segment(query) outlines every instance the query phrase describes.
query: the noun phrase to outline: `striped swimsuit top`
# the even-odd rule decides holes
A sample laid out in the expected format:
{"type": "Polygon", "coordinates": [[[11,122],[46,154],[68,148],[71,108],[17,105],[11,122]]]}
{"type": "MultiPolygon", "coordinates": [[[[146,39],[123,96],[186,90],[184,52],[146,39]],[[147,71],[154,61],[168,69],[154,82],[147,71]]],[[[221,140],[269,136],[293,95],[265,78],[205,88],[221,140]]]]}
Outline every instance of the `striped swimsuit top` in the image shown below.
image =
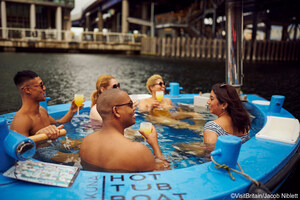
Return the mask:
{"type": "MultiPolygon", "coordinates": [[[[204,126],[204,130],[203,128],[204,132],[206,130],[214,132],[219,136],[224,135],[232,135],[227,132],[219,125],[215,122],[214,121],[211,121],[207,122],[204,126]]],[[[249,140],[250,138],[249,131],[247,134],[240,137],[242,141],[242,143],[243,143],[249,140]]]]}

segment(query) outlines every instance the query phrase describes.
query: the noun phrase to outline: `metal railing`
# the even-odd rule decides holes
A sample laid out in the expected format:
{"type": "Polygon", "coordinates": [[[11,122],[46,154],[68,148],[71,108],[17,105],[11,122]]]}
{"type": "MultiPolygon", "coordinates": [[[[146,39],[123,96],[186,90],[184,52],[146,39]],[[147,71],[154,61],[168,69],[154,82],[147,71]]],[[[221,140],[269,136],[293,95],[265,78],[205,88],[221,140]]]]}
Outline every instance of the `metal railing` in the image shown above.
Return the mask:
{"type": "Polygon", "coordinates": [[[141,43],[141,41],[143,37],[148,37],[144,34],[140,34],[122,33],[104,32],[83,32],[81,35],[81,41],[90,41],[108,43],[141,43]]]}
{"type": "Polygon", "coordinates": [[[0,28],[0,39],[15,40],[27,41],[31,40],[52,41],[56,41],[79,42],[89,42],[114,43],[141,43],[142,38],[147,37],[145,34],[136,34],[124,33],[102,32],[82,32],[80,36],[76,37],[72,31],[61,30],[61,31],[54,29],[41,29],[19,28],[0,28]]]}
{"type": "Polygon", "coordinates": [[[20,28],[0,28],[0,38],[3,39],[25,40],[44,40],[53,41],[58,40],[71,41],[72,37],[72,35],[71,31],[65,31],[63,30],[59,31],[55,29],[40,29],[20,28]]]}

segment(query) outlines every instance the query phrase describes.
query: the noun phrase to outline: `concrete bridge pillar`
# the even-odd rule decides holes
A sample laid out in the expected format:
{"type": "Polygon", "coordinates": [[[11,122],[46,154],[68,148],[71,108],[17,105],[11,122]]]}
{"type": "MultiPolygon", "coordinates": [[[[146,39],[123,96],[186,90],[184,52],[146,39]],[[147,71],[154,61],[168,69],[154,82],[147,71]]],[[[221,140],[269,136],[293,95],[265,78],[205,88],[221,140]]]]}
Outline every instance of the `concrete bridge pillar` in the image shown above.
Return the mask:
{"type": "Polygon", "coordinates": [[[297,38],[297,37],[298,23],[295,23],[294,28],[294,33],[293,40],[296,40],[297,38]]]}
{"type": "Polygon", "coordinates": [[[288,25],[286,24],[284,24],[282,30],[282,36],[281,41],[287,41],[288,37],[288,30],[287,32],[288,28],[288,25]]]}
{"type": "Polygon", "coordinates": [[[86,18],[85,22],[86,20],[85,27],[85,31],[91,31],[91,25],[90,16],[90,12],[87,12],[85,16],[86,18]]]}
{"type": "Polygon", "coordinates": [[[99,9],[97,13],[98,19],[98,28],[99,32],[102,32],[103,28],[103,16],[101,11],[99,9]]]}
{"type": "MultiPolygon", "coordinates": [[[[142,5],[142,11],[141,16],[142,14],[141,18],[144,20],[148,20],[148,13],[147,2],[143,2],[142,5]]],[[[147,32],[147,26],[144,26],[143,24],[142,28],[141,32],[143,33],[141,34],[146,34],[147,32]]]]}
{"type": "Polygon", "coordinates": [[[30,7],[30,27],[32,30],[36,28],[36,13],[35,4],[31,4],[30,7]]]}
{"type": "Polygon", "coordinates": [[[128,26],[127,18],[129,15],[129,5],[128,0],[122,0],[122,33],[128,33],[128,29],[129,31],[128,26]]]}
{"type": "Polygon", "coordinates": [[[57,36],[57,40],[59,40],[60,42],[61,38],[62,22],[62,11],[61,7],[57,7],[56,12],[56,24],[57,36]]]}
{"type": "Polygon", "coordinates": [[[266,27],[265,30],[265,35],[266,35],[265,39],[266,41],[270,40],[271,26],[270,22],[265,22],[266,27]]]}
{"type": "Polygon", "coordinates": [[[5,29],[7,28],[7,24],[6,11],[6,3],[5,1],[1,1],[1,18],[2,34],[2,38],[7,38],[7,33],[5,29]]]}

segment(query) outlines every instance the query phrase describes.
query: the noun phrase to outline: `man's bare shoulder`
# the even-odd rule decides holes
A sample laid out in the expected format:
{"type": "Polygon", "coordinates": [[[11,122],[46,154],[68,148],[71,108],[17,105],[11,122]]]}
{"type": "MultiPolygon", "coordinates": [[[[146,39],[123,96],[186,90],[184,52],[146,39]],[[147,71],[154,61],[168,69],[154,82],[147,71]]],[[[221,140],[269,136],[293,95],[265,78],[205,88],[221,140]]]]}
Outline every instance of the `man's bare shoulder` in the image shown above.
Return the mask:
{"type": "Polygon", "coordinates": [[[95,133],[92,133],[84,137],[82,142],[81,144],[81,148],[85,146],[87,146],[87,147],[92,143],[97,142],[97,137],[96,139],[98,132],[93,132],[95,133]]]}
{"type": "Polygon", "coordinates": [[[20,111],[16,112],[16,113],[13,119],[11,124],[15,123],[19,123],[23,121],[29,122],[27,121],[32,121],[32,120],[29,116],[29,115],[21,111],[20,111]]]}
{"type": "Polygon", "coordinates": [[[154,169],[155,163],[155,159],[150,149],[143,144],[138,142],[131,142],[133,143],[132,147],[134,147],[129,149],[131,150],[128,150],[128,158],[129,156],[131,161],[128,163],[134,171],[150,171],[154,169]]]}
{"type": "Polygon", "coordinates": [[[32,126],[33,121],[32,120],[27,114],[18,111],[15,115],[10,125],[10,129],[17,132],[22,134],[26,136],[29,136],[29,132],[32,126]]]}
{"type": "Polygon", "coordinates": [[[150,159],[150,160],[154,159],[154,157],[150,149],[145,145],[139,142],[134,142],[129,140],[130,147],[127,151],[128,155],[131,155],[134,159],[134,157],[137,158],[150,159]]]}

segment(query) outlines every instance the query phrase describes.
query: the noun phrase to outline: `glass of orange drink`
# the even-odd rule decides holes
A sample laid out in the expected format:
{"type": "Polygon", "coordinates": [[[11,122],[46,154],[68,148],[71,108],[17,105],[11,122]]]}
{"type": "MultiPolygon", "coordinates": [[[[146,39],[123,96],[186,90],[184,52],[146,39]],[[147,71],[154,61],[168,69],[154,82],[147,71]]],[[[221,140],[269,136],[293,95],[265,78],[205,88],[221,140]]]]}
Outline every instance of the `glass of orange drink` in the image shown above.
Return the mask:
{"type": "Polygon", "coordinates": [[[162,101],[163,100],[164,92],[165,91],[156,91],[156,98],[158,101],[162,101]]]}
{"type": "MultiPolygon", "coordinates": [[[[140,125],[140,130],[147,134],[150,134],[152,130],[152,123],[148,122],[142,122],[140,125]]],[[[143,135],[142,137],[145,139],[145,143],[146,143],[146,139],[143,135]]]]}
{"type": "Polygon", "coordinates": [[[79,115],[79,108],[82,104],[84,101],[84,95],[82,94],[75,94],[74,97],[74,103],[76,104],[77,108],[77,115],[79,115]]]}

